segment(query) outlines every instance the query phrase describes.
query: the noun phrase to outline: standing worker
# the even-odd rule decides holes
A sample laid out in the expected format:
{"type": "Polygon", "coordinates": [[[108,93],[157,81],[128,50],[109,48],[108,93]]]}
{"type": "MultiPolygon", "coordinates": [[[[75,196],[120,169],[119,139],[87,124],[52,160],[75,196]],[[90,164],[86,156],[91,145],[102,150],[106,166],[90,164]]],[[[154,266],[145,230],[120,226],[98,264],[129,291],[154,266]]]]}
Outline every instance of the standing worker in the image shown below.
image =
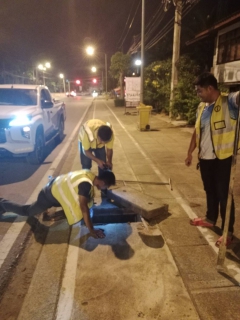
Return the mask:
{"type": "MultiPolygon", "coordinates": [[[[194,83],[197,94],[202,101],[199,105],[197,113],[197,118],[194,131],[191,140],[185,164],[190,167],[192,160],[192,152],[198,147],[198,154],[201,176],[206,194],[207,210],[205,218],[196,218],[190,221],[190,225],[204,227],[212,227],[216,224],[220,208],[220,213],[222,220],[222,224],[221,228],[223,232],[225,219],[230,178],[232,160],[234,144],[236,123],[238,116],[239,96],[239,92],[231,93],[227,95],[219,92],[216,79],[213,74],[206,72],[198,77],[194,83]]],[[[233,237],[235,214],[234,200],[232,199],[228,234],[226,246],[231,244],[233,237]]],[[[216,246],[219,247],[223,239],[222,235],[216,242],[216,246]]]]}
{"type": "Polygon", "coordinates": [[[113,165],[112,164],[113,151],[114,135],[110,124],[101,120],[97,119],[91,119],[84,123],[80,128],[78,137],[79,143],[80,159],[83,169],[91,169],[92,165],[92,160],[96,162],[98,166],[99,173],[106,168],[111,170],[113,165]]]}
{"type": "Polygon", "coordinates": [[[93,204],[94,192],[94,186],[100,190],[104,190],[115,184],[115,177],[113,173],[109,171],[103,171],[98,177],[88,170],[81,170],[72,172],[58,176],[49,182],[40,192],[38,196],[37,201],[30,205],[20,205],[0,197],[0,216],[5,212],[13,212],[23,216],[33,216],[41,213],[52,207],[62,207],[69,224],[70,226],[78,222],[83,218],[86,225],[91,235],[95,238],[104,238],[105,236],[103,230],[94,228],[90,217],[89,208],[91,208],[93,204]]]}

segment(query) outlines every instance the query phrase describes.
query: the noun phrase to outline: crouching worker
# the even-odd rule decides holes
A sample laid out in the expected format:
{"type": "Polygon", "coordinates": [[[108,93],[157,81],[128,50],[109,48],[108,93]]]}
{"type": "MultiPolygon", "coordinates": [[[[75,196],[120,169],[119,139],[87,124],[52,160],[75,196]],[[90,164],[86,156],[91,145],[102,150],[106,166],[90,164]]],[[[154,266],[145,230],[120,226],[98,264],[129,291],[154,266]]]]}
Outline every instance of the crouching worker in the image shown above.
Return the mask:
{"type": "Polygon", "coordinates": [[[80,162],[81,160],[82,169],[91,169],[92,165],[92,161],[96,162],[98,166],[99,174],[103,169],[108,169],[112,170],[113,145],[114,141],[114,134],[112,129],[110,123],[97,119],[89,120],[81,126],[78,137],[79,142],[80,162]]]}
{"type": "Polygon", "coordinates": [[[104,190],[115,184],[115,175],[110,171],[103,171],[100,175],[96,176],[90,170],[80,170],[61,175],[50,181],[39,193],[37,201],[30,205],[20,205],[0,197],[0,215],[6,212],[13,212],[23,216],[33,216],[41,213],[52,207],[62,207],[69,224],[70,226],[78,222],[83,218],[86,225],[91,235],[95,238],[104,238],[105,236],[104,232],[100,229],[95,229],[90,218],[89,208],[93,205],[94,191],[94,186],[100,190],[104,190]]]}

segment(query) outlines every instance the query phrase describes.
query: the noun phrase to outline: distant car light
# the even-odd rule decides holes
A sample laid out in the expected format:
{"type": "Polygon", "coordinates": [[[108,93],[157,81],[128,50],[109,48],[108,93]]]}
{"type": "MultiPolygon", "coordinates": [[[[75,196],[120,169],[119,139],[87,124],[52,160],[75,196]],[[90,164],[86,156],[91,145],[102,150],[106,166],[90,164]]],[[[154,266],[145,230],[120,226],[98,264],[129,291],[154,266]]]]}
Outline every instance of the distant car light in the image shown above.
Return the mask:
{"type": "Polygon", "coordinates": [[[69,96],[76,97],[77,95],[78,94],[74,91],[70,91],[72,92],[66,92],[66,96],[69,97],[69,96]]]}
{"type": "Polygon", "coordinates": [[[93,92],[92,95],[93,97],[97,97],[98,96],[98,92],[93,92]]]}
{"type": "Polygon", "coordinates": [[[17,116],[17,117],[9,122],[9,126],[26,126],[30,124],[31,118],[28,116],[17,116]]]}

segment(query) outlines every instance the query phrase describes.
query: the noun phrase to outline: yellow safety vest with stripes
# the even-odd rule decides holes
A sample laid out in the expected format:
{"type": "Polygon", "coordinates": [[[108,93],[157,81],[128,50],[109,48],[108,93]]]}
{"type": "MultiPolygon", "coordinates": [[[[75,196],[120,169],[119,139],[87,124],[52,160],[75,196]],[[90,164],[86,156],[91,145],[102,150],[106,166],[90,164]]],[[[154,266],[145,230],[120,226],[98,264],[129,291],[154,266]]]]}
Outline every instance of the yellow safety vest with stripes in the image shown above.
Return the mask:
{"type": "MultiPolygon", "coordinates": [[[[218,98],[213,107],[213,111],[212,111],[210,123],[211,127],[211,137],[214,149],[215,154],[218,159],[225,159],[233,155],[234,142],[235,134],[236,120],[231,118],[230,115],[228,105],[228,95],[221,94],[218,98]]],[[[204,103],[200,103],[198,108],[198,115],[195,126],[196,130],[196,142],[198,149],[200,145],[201,135],[201,118],[204,108],[207,105],[204,103]]]]}
{"type": "Polygon", "coordinates": [[[83,217],[80,207],[79,200],[78,189],[78,185],[82,182],[88,182],[92,185],[90,192],[90,199],[88,203],[88,207],[91,208],[93,204],[94,192],[93,182],[95,175],[91,171],[87,170],[79,170],[62,175],[56,178],[53,183],[51,190],[52,194],[57,200],[61,205],[63,209],[67,219],[70,226],[80,221],[83,217]]]}
{"type": "MultiPolygon", "coordinates": [[[[89,127],[88,123],[87,122],[80,127],[79,136],[79,140],[80,142],[83,138],[83,136],[86,132],[90,142],[93,142],[95,138],[94,136],[93,129],[89,127]]],[[[110,127],[111,128],[112,128],[111,124],[109,122],[105,122],[98,120],[99,124],[98,122],[99,127],[101,125],[106,125],[110,127]]]]}

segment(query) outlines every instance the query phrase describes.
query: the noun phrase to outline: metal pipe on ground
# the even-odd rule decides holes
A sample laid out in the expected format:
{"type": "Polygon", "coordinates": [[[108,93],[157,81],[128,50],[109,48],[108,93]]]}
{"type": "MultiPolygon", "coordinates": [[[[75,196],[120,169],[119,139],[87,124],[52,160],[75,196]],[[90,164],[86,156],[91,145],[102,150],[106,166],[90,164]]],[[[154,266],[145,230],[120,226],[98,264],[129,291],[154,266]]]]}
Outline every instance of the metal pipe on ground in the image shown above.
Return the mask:
{"type": "Polygon", "coordinates": [[[158,185],[168,185],[170,186],[170,190],[173,190],[172,186],[172,182],[170,177],[168,182],[157,182],[143,181],[127,180],[116,180],[116,182],[120,182],[125,184],[126,183],[142,184],[158,185]]]}

